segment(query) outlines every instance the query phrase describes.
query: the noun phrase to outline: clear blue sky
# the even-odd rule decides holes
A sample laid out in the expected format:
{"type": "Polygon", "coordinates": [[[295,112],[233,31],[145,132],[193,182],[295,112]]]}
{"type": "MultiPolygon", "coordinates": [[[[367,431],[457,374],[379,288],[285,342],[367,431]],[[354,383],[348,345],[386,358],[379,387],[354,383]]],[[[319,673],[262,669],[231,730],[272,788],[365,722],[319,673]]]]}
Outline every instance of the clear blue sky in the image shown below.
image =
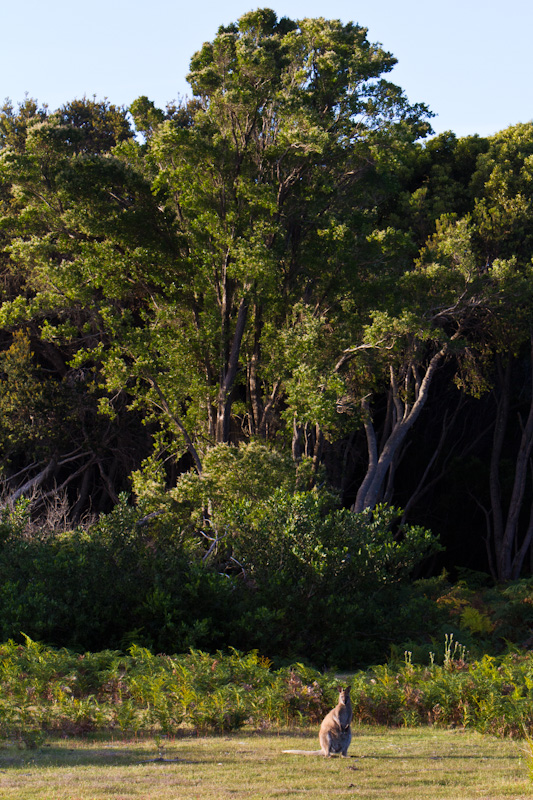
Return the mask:
{"type": "Polygon", "coordinates": [[[432,123],[436,132],[451,129],[459,136],[471,134],[489,135],[510,125],[533,120],[533,70],[530,50],[533,25],[533,3],[529,0],[358,0],[277,0],[255,3],[245,0],[226,0],[220,4],[212,0],[94,0],[82,3],[75,0],[23,0],[19,3],[4,1],[2,5],[2,35],[0,47],[0,101],[9,96],[15,104],[23,99],[26,92],[54,109],[75,98],[97,95],[119,105],[128,105],[139,95],[148,95],[160,108],[190,90],[185,80],[190,58],[203,42],[213,38],[219,25],[234,21],[242,14],[259,6],[272,7],[279,16],[339,18],[344,22],[354,21],[368,28],[368,40],[380,43],[400,61],[390,77],[403,88],[411,102],[426,102],[436,115],[432,123]]]}

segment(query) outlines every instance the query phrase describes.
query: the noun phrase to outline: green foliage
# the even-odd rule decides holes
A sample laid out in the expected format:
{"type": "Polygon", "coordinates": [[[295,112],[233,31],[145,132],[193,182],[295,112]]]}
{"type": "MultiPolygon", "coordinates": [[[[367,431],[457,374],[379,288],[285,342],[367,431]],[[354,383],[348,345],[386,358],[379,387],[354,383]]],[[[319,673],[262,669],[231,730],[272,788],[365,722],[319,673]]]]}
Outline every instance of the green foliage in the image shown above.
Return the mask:
{"type": "Polygon", "coordinates": [[[381,505],[373,513],[355,514],[339,506],[338,497],[324,490],[303,491],[297,488],[303,473],[277,452],[255,442],[238,448],[222,444],[209,450],[204,457],[202,475],[192,472],[180,476],[175,489],[165,492],[161,470],[152,459],[134,480],[141,505],[157,516],[155,526],[173,528],[172,541],[180,541],[185,548],[231,580],[240,603],[232,621],[230,642],[244,649],[255,647],[269,654],[286,657],[306,657],[317,663],[364,663],[383,653],[383,641],[373,642],[370,632],[378,625],[383,626],[382,637],[407,638],[413,630],[408,613],[398,601],[406,581],[417,564],[440,549],[436,539],[428,531],[416,526],[398,526],[399,511],[381,505]]]}
{"type": "Polygon", "coordinates": [[[227,442],[236,423],[251,437],[282,428],[277,399],[287,394],[288,420],[318,425],[329,435],[338,430],[337,398],[346,394],[343,380],[334,370],[337,346],[328,344],[329,334],[309,342],[304,359],[273,360],[268,342],[295,326],[292,309],[334,308],[347,287],[363,286],[354,252],[369,249],[376,205],[374,164],[428,132],[426,107],[409,104],[400,88],[382,78],[396,63],[391,54],[366,39],[366,28],[338,21],[278,19],[270,9],[248,12],[236,23],[224,28],[192,58],[189,78],[196,100],[180,108],[161,111],[145,96],[137,98],[130,109],[145,144],[133,142],[125,111],[105,102],[78,100],[41,119],[36,108],[18,110],[24,147],[15,147],[8,135],[14,110],[5,109],[6,146],[2,150],[0,169],[7,190],[1,218],[10,265],[25,293],[6,298],[0,313],[4,325],[15,326],[30,320],[39,334],[59,347],[68,345],[74,364],[91,367],[110,394],[126,389],[143,414],[152,414],[175,440],[176,449],[189,450],[201,472],[200,452],[207,442],[227,442]],[[352,232],[355,217],[359,229],[366,214],[370,218],[360,237],[352,232]],[[353,208],[353,188],[357,187],[357,209],[353,208]]]}
{"type": "Polygon", "coordinates": [[[4,542],[11,539],[23,539],[29,522],[29,500],[21,499],[13,507],[5,503],[0,512],[0,541],[4,542]]]}
{"type": "Polygon", "coordinates": [[[335,498],[324,492],[298,492],[290,495],[279,489],[264,503],[252,503],[248,500],[237,505],[232,527],[236,554],[254,578],[268,584],[268,575],[276,575],[287,584],[300,580],[310,594],[314,594],[316,582],[328,588],[332,595],[337,596],[344,585],[346,594],[357,585],[363,587],[366,581],[377,588],[381,584],[393,583],[408,576],[417,562],[439,548],[431,533],[420,528],[408,527],[393,532],[392,525],[399,512],[395,509],[379,507],[370,513],[357,514],[337,507],[335,498]]]}
{"type": "MultiPolygon", "coordinates": [[[[247,725],[259,728],[270,726],[317,725],[336,700],[336,679],[298,663],[274,671],[268,661],[254,652],[245,654],[238,652],[208,654],[195,649],[184,655],[154,655],[148,650],[134,645],[126,655],[117,651],[77,654],[67,650],[52,650],[26,637],[23,646],[8,642],[0,647],[0,737],[18,739],[28,748],[38,747],[48,732],[72,735],[111,730],[126,736],[139,733],[174,734],[182,727],[202,732],[221,732],[235,730],[247,725]]],[[[468,664],[463,649],[448,636],[443,665],[418,666],[407,651],[402,662],[355,673],[350,679],[354,721],[364,724],[396,726],[426,725],[467,728],[494,735],[520,737],[529,735],[533,721],[531,690],[533,683],[533,666],[531,654],[511,654],[497,659],[488,656],[468,664]]]]}
{"type": "Polygon", "coordinates": [[[380,635],[386,636],[385,630],[401,629],[399,607],[395,606],[401,594],[401,581],[407,577],[418,562],[439,548],[437,542],[426,530],[406,527],[393,532],[392,525],[397,513],[394,509],[378,508],[371,514],[357,514],[338,508],[335,499],[326,493],[314,491],[288,494],[279,489],[266,502],[253,504],[246,501],[236,504],[230,525],[232,558],[241,567],[243,578],[256,586],[257,622],[251,615],[249,624],[258,630],[260,649],[269,651],[269,639],[273,636],[277,646],[294,654],[304,653],[316,663],[361,663],[377,655],[382,645],[370,639],[372,630],[380,629],[380,635]]]}
{"type": "Polygon", "coordinates": [[[28,334],[20,330],[14,334],[11,346],[0,353],[0,372],[2,376],[0,383],[0,441],[4,463],[17,454],[20,458],[21,450],[28,460],[41,456],[48,451],[50,441],[53,437],[60,418],[65,419],[65,407],[60,405],[61,396],[56,385],[44,382],[42,373],[35,361],[28,334]]]}
{"type": "Polygon", "coordinates": [[[331,335],[329,320],[302,304],[293,306],[291,323],[285,330],[271,334],[268,343],[271,360],[268,371],[277,369],[277,374],[284,375],[285,407],[281,416],[290,432],[294,426],[317,425],[328,440],[338,436],[344,426],[353,422],[346,413],[339,414],[339,399],[350,395],[345,379],[335,368],[335,362],[340,342],[331,335]]]}
{"type": "Polygon", "coordinates": [[[477,196],[475,212],[480,244],[484,255],[490,260],[515,256],[526,262],[530,260],[532,236],[530,199],[532,179],[533,134],[532,127],[530,123],[511,126],[491,137],[489,149],[479,157],[473,180],[477,196]]]}
{"type": "Polygon", "coordinates": [[[58,124],[58,134],[65,146],[77,154],[97,154],[109,152],[120,142],[130,139],[133,135],[128,121],[125,109],[116,107],[106,100],[102,101],[91,100],[85,97],[67,103],[50,117],[58,124]]]}
{"type": "Polygon", "coordinates": [[[513,653],[500,658],[487,656],[468,664],[464,657],[464,648],[454,646],[453,638],[449,638],[442,667],[435,662],[428,666],[415,666],[407,653],[404,668],[394,665],[378,668],[357,676],[352,689],[352,704],[355,690],[354,716],[362,722],[391,725],[409,725],[426,724],[472,728],[492,735],[521,737],[533,725],[533,708],[530,697],[532,682],[532,663],[530,654],[513,653]]]}
{"type": "Polygon", "coordinates": [[[25,148],[25,142],[29,125],[37,121],[43,121],[47,116],[47,111],[46,107],[39,108],[39,104],[35,99],[27,97],[24,101],[18,104],[18,108],[16,112],[11,101],[6,99],[0,111],[0,150],[6,147],[10,148],[16,152],[23,152],[25,148]]]}
{"type": "Polygon", "coordinates": [[[403,165],[406,172],[404,184],[411,190],[403,195],[392,213],[392,218],[396,224],[410,229],[410,235],[414,237],[419,246],[423,245],[435,229],[435,225],[443,215],[453,214],[462,217],[470,213],[474,207],[477,194],[471,182],[481,155],[489,149],[489,140],[476,135],[459,138],[453,132],[449,131],[433,137],[409,151],[403,165]]]}
{"type": "Polygon", "coordinates": [[[203,467],[201,476],[191,472],[180,477],[175,488],[169,493],[175,501],[201,509],[210,506],[214,524],[218,526],[219,519],[221,526],[231,504],[244,500],[251,503],[259,503],[272,495],[278,487],[290,491],[295,481],[295,470],[291,460],[274,449],[256,441],[239,447],[223,444],[209,449],[203,460],[203,467]]]}
{"type": "Polygon", "coordinates": [[[197,563],[189,562],[178,544],[159,545],[135,525],[139,515],[123,501],[114,511],[88,530],[78,529],[58,535],[20,535],[22,511],[4,512],[1,552],[0,624],[3,638],[18,637],[21,630],[36,638],[80,649],[97,648],[105,641],[111,648],[137,640],[161,650],[171,650],[224,642],[234,600],[231,582],[197,563]]]}
{"type": "Polygon", "coordinates": [[[148,139],[156,127],[164,121],[166,115],[161,110],[156,108],[153,102],[148,97],[143,95],[137,98],[129,107],[129,111],[134,119],[136,129],[140,132],[148,139]]]}
{"type": "Polygon", "coordinates": [[[46,733],[59,732],[65,735],[81,734],[91,731],[114,729],[125,735],[145,732],[172,734],[184,726],[200,732],[237,730],[246,723],[259,727],[300,723],[318,723],[334,700],[335,680],[299,664],[273,672],[268,661],[254,652],[209,655],[195,650],[182,656],[153,655],[149,650],[136,646],[131,647],[127,655],[114,651],[78,654],[65,650],[51,650],[26,637],[23,647],[10,642],[0,647],[0,685],[2,693],[0,708],[0,737],[18,737],[29,747],[36,747],[46,733]]]}
{"type": "Polygon", "coordinates": [[[21,629],[34,638],[78,649],[96,649],[104,643],[111,649],[137,643],[168,653],[194,647],[216,648],[232,645],[241,649],[257,648],[280,661],[304,657],[315,663],[363,664],[385,657],[390,641],[398,643],[420,634],[422,608],[429,603],[411,595],[404,583],[415,565],[438,545],[426,530],[408,527],[392,533],[393,509],[379,509],[371,519],[339,509],[331,495],[315,492],[290,493],[279,489],[264,500],[243,500],[220,508],[217,519],[228,526],[223,532],[207,527],[209,551],[205,549],[203,534],[177,534],[170,523],[139,524],[139,512],[126,504],[124,497],[114,511],[92,526],[55,535],[27,533],[25,504],[4,512],[1,528],[0,591],[0,630],[3,638],[17,638],[21,629]]]}
{"type": "MultiPolygon", "coordinates": [[[[244,499],[253,503],[262,501],[272,495],[276,488],[283,487],[288,491],[294,486],[296,479],[294,466],[288,457],[274,449],[256,441],[238,446],[223,444],[210,448],[203,457],[201,476],[195,471],[186,472],[180,475],[174,488],[167,490],[167,478],[161,461],[157,453],[145,460],[141,469],[132,475],[133,487],[139,507],[146,514],[157,513],[156,525],[173,531],[173,536],[181,536],[183,542],[196,543],[206,536],[224,536],[228,523],[228,518],[234,503],[244,499]]],[[[165,452],[165,445],[161,442],[161,453],[165,452]]]]}

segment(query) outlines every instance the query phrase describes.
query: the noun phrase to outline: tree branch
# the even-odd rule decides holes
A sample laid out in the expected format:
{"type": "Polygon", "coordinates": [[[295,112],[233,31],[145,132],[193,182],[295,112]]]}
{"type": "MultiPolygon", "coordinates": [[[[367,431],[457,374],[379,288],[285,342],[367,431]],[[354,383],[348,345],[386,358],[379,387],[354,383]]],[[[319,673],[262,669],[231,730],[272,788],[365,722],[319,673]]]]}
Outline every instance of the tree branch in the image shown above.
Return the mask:
{"type": "Polygon", "coordinates": [[[202,464],[197,451],[186,429],[178,416],[172,412],[164,395],[159,385],[155,379],[151,376],[146,378],[157,394],[161,403],[161,407],[164,412],[174,424],[177,429],[184,439],[188,451],[192,457],[198,474],[202,475],[202,464]]]}

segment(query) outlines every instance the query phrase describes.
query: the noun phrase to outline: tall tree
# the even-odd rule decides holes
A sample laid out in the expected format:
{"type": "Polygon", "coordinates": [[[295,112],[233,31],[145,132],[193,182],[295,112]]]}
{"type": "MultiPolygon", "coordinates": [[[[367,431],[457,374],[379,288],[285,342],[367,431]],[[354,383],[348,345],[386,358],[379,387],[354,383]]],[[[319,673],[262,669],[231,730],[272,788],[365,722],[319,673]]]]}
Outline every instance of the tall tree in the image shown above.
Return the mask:
{"type": "Polygon", "coordinates": [[[183,240],[183,254],[192,271],[180,322],[204,376],[201,401],[208,412],[210,440],[227,442],[237,421],[231,416],[237,397],[248,398],[247,420],[250,433],[265,435],[273,405],[279,401],[287,364],[276,364],[265,351],[265,342],[275,351],[276,333],[291,324],[293,307],[299,302],[316,314],[331,304],[331,289],[347,291],[362,277],[354,262],[363,245],[358,241],[378,196],[375,165],[377,149],[391,152],[428,131],[425,107],[409,105],[399,88],[380,78],[396,63],[392,56],[366,40],[366,30],[355,25],[323,20],[279,21],[273,11],[265,9],[244,15],[236,24],[221,28],[215,39],[192,58],[189,79],[198,103],[188,127],[166,122],[150,137],[150,157],[157,167],[156,187],[174,210],[183,240]]]}
{"type": "Polygon", "coordinates": [[[473,217],[479,259],[491,280],[492,292],[491,315],[486,334],[486,341],[493,355],[492,390],[495,406],[495,421],[490,460],[489,487],[489,502],[484,507],[487,525],[487,546],[491,568],[496,579],[505,580],[518,578],[533,540],[533,506],[527,511],[528,481],[533,477],[531,461],[533,450],[533,292],[533,212],[531,194],[533,187],[533,123],[513,126],[491,137],[488,151],[478,159],[478,168],[473,180],[476,187],[477,199],[473,217]]]}
{"type": "MultiPolygon", "coordinates": [[[[56,431],[55,440],[50,442],[49,428],[41,429],[41,439],[48,441],[49,455],[56,467],[64,462],[65,449],[78,452],[78,463],[70,465],[82,480],[88,472],[100,474],[108,501],[116,502],[117,491],[110,476],[128,472],[138,463],[131,453],[132,433],[123,436],[119,426],[97,415],[97,393],[90,392],[98,362],[73,365],[70,361],[80,347],[105,348],[113,329],[110,321],[138,313],[150,281],[152,260],[171,247],[167,225],[152,196],[150,186],[140,174],[107,152],[118,139],[129,138],[125,112],[119,113],[108,106],[90,101],[84,114],[80,103],[65,107],[61,112],[44,116],[34,114],[27,120],[7,119],[21,135],[7,141],[0,154],[0,175],[5,192],[2,197],[2,254],[6,275],[1,313],[6,348],[12,343],[10,332],[24,328],[37,363],[31,367],[31,354],[25,356],[28,366],[49,383],[45,395],[60,396],[62,402],[55,405],[64,424],[48,426],[56,431]],[[109,122],[108,136],[103,134],[109,122]]],[[[31,439],[17,451],[26,454],[27,464],[10,463],[7,472],[30,468],[40,469],[31,439]]],[[[11,405],[18,400],[11,383],[7,382],[4,394],[11,405]]],[[[87,505],[90,482],[78,489],[87,505]]],[[[51,476],[60,486],[65,482],[55,469],[51,476]]],[[[117,410],[126,405],[122,399],[117,404],[117,410]]]]}
{"type": "Polygon", "coordinates": [[[427,108],[409,104],[400,89],[381,77],[392,69],[396,59],[367,40],[364,27],[321,19],[281,20],[265,8],[243,16],[237,23],[223,28],[191,61],[190,81],[196,100],[172,113],[159,114],[144,97],[132,109],[147,139],[142,145],[130,140],[112,108],[72,105],[29,129],[23,156],[8,147],[2,158],[3,174],[12,187],[11,258],[26,282],[26,295],[3,307],[4,325],[36,320],[48,339],[71,335],[73,351],[85,340],[86,347],[74,363],[101,367],[110,395],[124,388],[172,429],[200,471],[202,448],[245,435],[270,436],[282,427],[281,407],[295,442],[310,425],[314,431],[314,455],[317,462],[325,429],[336,415],[326,407],[345,393],[344,376],[336,367],[339,352],[362,333],[385,290],[388,298],[404,262],[391,254],[395,233],[376,231],[377,207],[389,190],[382,175],[393,170],[411,144],[429,130],[427,108]],[[304,353],[297,339],[306,330],[304,353]],[[294,358],[285,357],[290,339],[294,358]],[[322,402],[307,402],[314,393],[322,402]]]}
{"type": "Polygon", "coordinates": [[[447,359],[460,357],[466,347],[470,330],[475,327],[483,292],[481,271],[477,267],[471,246],[471,232],[465,221],[444,220],[413,267],[407,269],[397,282],[393,296],[382,304],[382,310],[376,307],[360,341],[345,349],[336,366],[353,374],[352,380],[354,399],[359,399],[367,446],[367,465],[352,508],[358,512],[375,507],[378,502],[392,499],[395,471],[401,458],[407,437],[426,404],[437,371],[447,359]],[[376,401],[385,393],[387,398],[386,409],[379,435],[374,420],[377,412],[376,401]]]}

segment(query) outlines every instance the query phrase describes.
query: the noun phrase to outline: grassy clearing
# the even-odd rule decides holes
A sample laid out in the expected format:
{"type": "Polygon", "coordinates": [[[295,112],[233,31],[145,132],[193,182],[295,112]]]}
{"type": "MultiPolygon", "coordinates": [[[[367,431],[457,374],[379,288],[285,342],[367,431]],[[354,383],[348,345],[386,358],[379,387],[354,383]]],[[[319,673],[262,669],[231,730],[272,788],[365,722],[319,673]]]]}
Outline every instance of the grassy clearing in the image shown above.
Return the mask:
{"type": "Polygon", "coordinates": [[[361,727],[356,729],[348,759],[282,754],[286,748],[313,749],[317,747],[317,732],[281,733],[253,733],[241,731],[230,735],[174,738],[165,740],[109,741],[52,740],[39,750],[19,750],[13,744],[0,749],[0,797],[4,800],[150,800],[227,800],[231,798],[260,799],[301,797],[310,800],[345,798],[416,800],[494,800],[531,798],[533,791],[523,742],[497,739],[469,731],[448,731],[434,728],[386,729],[361,727]]]}

